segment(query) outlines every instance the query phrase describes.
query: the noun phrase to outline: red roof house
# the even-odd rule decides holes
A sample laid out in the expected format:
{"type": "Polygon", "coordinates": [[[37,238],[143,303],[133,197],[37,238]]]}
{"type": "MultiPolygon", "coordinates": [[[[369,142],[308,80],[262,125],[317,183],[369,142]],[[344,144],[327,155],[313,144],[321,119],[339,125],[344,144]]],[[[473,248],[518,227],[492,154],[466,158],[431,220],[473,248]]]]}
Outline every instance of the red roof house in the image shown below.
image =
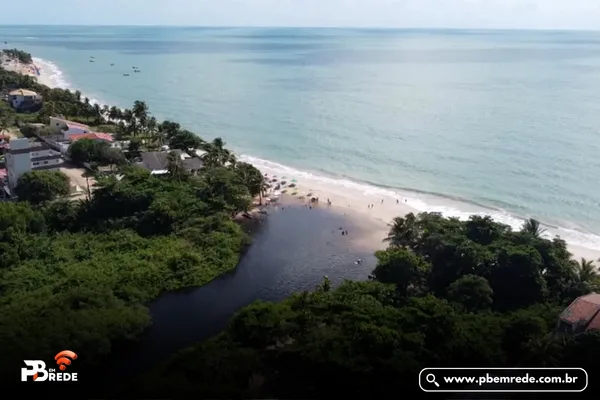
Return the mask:
{"type": "Polygon", "coordinates": [[[560,315],[559,319],[558,330],[562,332],[569,332],[574,333],[592,330],[600,330],[600,294],[595,293],[591,293],[587,295],[579,297],[570,304],[560,315]]]}
{"type": "Polygon", "coordinates": [[[83,134],[73,134],[69,136],[69,140],[72,142],[82,139],[101,140],[109,142],[113,142],[114,138],[110,134],[106,133],[87,133],[83,134]]]}

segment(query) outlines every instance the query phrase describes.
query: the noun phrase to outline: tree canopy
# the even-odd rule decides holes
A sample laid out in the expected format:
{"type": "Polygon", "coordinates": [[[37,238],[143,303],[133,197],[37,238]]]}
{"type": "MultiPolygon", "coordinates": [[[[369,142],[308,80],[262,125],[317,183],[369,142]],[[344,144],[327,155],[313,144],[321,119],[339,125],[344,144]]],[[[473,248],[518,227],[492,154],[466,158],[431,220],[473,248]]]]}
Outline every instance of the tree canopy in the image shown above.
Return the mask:
{"type": "Polygon", "coordinates": [[[47,201],[54,200],[55,198],[68,195],[70,191],[70,187],[69,178],[63,173],[58,171],[44,170],[35,170],[24,173],[19,179],[16,187],[15,192],[19,199],[23,201],[27,201],[33,204],[38,204],[47,201]]]}
{"type": "Polygon", "coordinates": [[[91,163],[99,165],[110,165],[114,164],[119,165],[125,163],[126,161],[125,157],[121,151],[115,148],[111,148],[110,144],[105,141],[94,140],[84,138],[77,141],[69,146],[68,154],[71,159],[78,164],[91,163]]]}
{"type": "Polygon", "coordinates": [[[315,291],[299,293],[278,304],[257,302],[239,311],[220,335],[178,354],[129,385],[125,393],[139,395],[167,395],[242,398],[320,398],[331,396],[358,398],[387,397],[402,392],[414,393],[418,373],[423,367],[522,366],[590,366],[596,363],[596,350],[587,353],[585,349],[598,349],[600,335],[596,331],[566,336],[553,334],[560,311],[571,301],[599,284],[597,277],[582,275],[587,284],[581,286],[577,272],[583,268],[571,260],[564,241],[541,238],[537,229],[531,230],[526,226],[518,232],[489,218],[473,217],[467,221],[445,218],[433,212],[397,218],[392,225],[388,237],[389,249],[376,253],[378,263],[369,282],[346,282],[333,291],[327,279],[315,291]]]}

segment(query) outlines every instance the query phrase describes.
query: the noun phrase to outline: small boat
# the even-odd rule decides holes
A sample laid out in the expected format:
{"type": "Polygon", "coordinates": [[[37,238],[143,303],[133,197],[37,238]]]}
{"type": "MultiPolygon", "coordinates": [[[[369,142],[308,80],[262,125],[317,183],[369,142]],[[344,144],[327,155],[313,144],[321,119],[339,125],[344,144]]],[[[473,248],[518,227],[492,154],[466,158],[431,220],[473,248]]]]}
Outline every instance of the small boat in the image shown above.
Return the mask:
{"type": "Polygon", "coordinates": [[[111,62],[110,66],[114,66],[116,64],[112,63],[111,62]]]}
{"type": "Polygon", "coordinates": [[[95,61],[92,59],[91,59],[88,61],[92,63],[95,61]]]}
{"type": "Polygon", "coordinates": [[[123,76],[129,76],[129,74],[125,73],[127,74],[123,74],[123,76]]]}

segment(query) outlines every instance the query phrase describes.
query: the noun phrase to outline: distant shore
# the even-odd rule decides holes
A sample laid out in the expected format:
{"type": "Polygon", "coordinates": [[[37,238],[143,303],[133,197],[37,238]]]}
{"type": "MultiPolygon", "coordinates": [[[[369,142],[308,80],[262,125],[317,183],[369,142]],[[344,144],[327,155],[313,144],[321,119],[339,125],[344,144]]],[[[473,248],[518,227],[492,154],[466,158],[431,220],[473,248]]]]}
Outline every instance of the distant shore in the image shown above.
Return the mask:
{"type": "Polygon", "coordinates": [[[25,64],[20,62],[16,60],[9,60],[6,56],[2,55],[0,58],[0,63],[4,69],[33,77],[37,80],[37,82],[46,86],[53,88],[54,86],[48,75],[44,73],[44,69],[34,62],[29,64],[25,64]]]}

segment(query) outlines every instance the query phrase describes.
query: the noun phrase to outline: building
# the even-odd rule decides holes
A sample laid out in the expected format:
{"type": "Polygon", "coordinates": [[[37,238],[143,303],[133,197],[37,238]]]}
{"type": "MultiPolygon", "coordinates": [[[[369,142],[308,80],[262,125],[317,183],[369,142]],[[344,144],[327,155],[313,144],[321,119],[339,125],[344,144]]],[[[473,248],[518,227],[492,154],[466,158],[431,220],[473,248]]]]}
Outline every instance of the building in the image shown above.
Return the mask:
{"type": "Polygon", "coordinates": [[[24,89],[17,89],[10,92],[8,96],[8,100],[12,107],[17,110],[33,110],[41,108],[43,101],[43,97],[35,92],[30,90],[24,89]]]}
{"type": "Polygon", "coordinates": [[[595,293],[591,293],[587,295],[579,297],[575,300],[560,314],[557,331],[563,333],[579,333],[591,330],[600,330],[600,294],[595,293]]]}
{"type": "Polygon", "coordinates": [[[102,133],[92,132],[94,133],[71,134],[68,139],[71,144],[78,140],[83,139],[88,139],[98,141],[103,141],[112,144],[114,140],[113,136],[107,133],[102,133]]]}
{"type": "Polygon", "coordinates": [[[69,140],[70,135],[91,133],[92,131],[90,127],[86,125],[79,123],[66,120],[62,118],[56,117],[50,117],[50,121],[49,128],[58,134],[62,135],[64,140],[69,140]]]}
{"type": "Polygon", "coordinates": [[[15,188],[20,177],[27,172],[34,170],[39,170],[58,169],[63,165],[64,161],[59,152],[51,149],[48,145],[37,142],[31,142],[25,137],[20,139],[13,139],[10,143],[10,148],[6,154],[6,165],[8,180],[8,185],[11,190],[15,188]]]}
{"type": "Polygon", "coordinates": [[[191,173],[195,173],[203,168],[203,163],[198,157],[191,157],[186,153],[185,153],[180,150],[173,150],[169,152],[165,151],[159,152],[143,152],[140,154],[141,162],[136,163],[140,166],[148,170],[153,174],[164,174],[168,172],[168,156],[170,152],[174,152],[181,161],[181,164],[184,169],[191,173]]]}

